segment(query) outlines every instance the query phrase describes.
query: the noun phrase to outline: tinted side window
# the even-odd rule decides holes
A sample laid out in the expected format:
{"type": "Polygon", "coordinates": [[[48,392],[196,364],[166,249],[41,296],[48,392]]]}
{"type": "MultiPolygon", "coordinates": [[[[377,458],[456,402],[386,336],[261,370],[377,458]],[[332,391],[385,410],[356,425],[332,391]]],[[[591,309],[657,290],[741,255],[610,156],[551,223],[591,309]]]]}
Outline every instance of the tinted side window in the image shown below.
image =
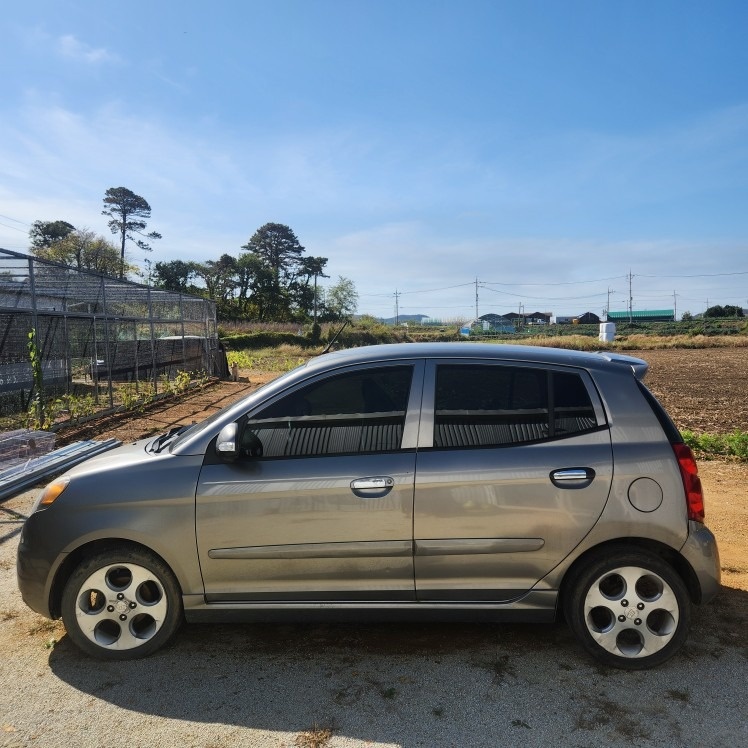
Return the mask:
{"type": "Polygon", "coordinates": [[[597,422],[593,406],[584,383],[579,375],[571,373],[552,372],[553,396],[554,436],[562,436],[596,428],[597,422]]]}
{"type": "Polygon", "coordinates": [[[400,449],[412,375],[412,366],[399,366],[349,372],[307,386],[278,401],[262,411],[248,421],[244,438],[248,443],[255,437],[260,440],[264,457],[307,456],[390,451],[400,449]]]}
{"type": "Polygon", "coordinates": [[[522,367],[474,365],[444,365],[438,367],[436,385],[434,447],[472,447],[527,443],[581,432],[597,427],[593,405],[579,375],[522,367]]]}

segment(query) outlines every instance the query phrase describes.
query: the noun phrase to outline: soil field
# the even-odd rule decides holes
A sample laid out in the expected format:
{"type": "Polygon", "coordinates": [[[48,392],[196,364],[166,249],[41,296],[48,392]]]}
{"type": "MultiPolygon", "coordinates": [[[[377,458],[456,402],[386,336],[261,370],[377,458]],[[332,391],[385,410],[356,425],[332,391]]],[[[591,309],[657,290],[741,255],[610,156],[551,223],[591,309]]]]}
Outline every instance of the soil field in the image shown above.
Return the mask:
{"type": "Polygon", "coordinates": [[[723,348],[719,349],[684,349],[652,350],[626,353],[646,360],[651,365],[645,381],[666,409],[680,429],[686,429],[699,433],[729,433],[735,430],[748,431],[748,348],[723,348]]]}

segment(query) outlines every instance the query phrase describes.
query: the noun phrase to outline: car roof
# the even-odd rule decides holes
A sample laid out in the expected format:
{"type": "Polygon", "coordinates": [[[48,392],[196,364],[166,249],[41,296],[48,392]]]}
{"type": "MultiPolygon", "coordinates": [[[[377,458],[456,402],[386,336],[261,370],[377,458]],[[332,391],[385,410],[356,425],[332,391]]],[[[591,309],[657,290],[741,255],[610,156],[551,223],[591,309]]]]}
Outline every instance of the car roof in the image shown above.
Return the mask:
{"type": "Polygon", "coordinates": [[[331,352],[312,359],[307,366],[311,368],[326,368],[332,364],[351,364],[417,358],[442,359],[456,358],[465,359],[481,359],[574,366],[589,369],[607,368],[612,364],[630,366],[637,378],[642,379],[648,368],[648,364],[640,359],[606,351],[592,352],[538,346],[461,342],[445,342],[441,343],[409,343],[374,345],[331,352]]]}

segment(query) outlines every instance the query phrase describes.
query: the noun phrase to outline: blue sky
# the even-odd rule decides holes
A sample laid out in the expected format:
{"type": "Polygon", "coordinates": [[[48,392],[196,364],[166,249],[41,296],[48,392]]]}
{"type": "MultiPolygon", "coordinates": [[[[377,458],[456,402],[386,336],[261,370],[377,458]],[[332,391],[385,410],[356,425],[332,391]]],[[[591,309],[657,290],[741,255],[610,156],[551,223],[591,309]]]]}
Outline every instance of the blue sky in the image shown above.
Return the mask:
{"type": "Polygon", "coordinates": [[[635,309],[670,308],[697,313],[709,303],[748,305],[748,8],[744,1],[687,2],[519,1],[278,0],[274,2],[133,2],[123,5],[29,0],[4,7],[0,112],[0,247],[26,252],[31,221],[60,219],[108,235],[101,202],[107,187],[125,186],[146,198],[153,209],[149,229],[162,233],[150,260],[215,259],[224,253],[237,254],[258,226],[270,221],[290,225],[310,254],[327,256],[330,275],[353,279],[360,295],[359,311],[391,317],[397,290],[400,311],[453,319],[475,313],[475,279],[479,279],[479,313],[542,310],[561,315],[603,311],[612,288],[611,310],[626,309],[630,271],[635,309]]]}

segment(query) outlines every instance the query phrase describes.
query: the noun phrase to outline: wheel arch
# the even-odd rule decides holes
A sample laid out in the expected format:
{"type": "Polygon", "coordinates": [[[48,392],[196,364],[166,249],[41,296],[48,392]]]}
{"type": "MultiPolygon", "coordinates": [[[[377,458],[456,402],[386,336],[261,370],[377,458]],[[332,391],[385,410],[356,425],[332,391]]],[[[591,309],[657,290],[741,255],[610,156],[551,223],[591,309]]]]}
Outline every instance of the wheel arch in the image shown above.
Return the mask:
{"type": "Polygon", "coordinates": [[[57,570],[50,590],[49,609],[52,617],[56,619],[61,617],[61,610],[63,591],[71,575],[77,566],[85,559],[100,552],[111,551],[119,549],[128,550],[137,550],[147,552],[163,563],[171,572],[181,593],[182,589],[178,576],[166,559],[147,545],[130,540],[118,538],[105,538],[91,541],[76,548],[67,555],[57,570]]]}
{"type": "Polygon", "coordinates": [[[573,583],[579,571],[591,562],[594,558],[633,551],[645,551],[657,557],[672,567],[684,582],[690,598],[694,604],[700,604],[702,595],[700,583],[694,570],[690,564],[678,551],[667,545],[651,539],[638,537],[610,540],[589,548],[574,561],[565,573],[559,591],[558,609],[563,610],[564,601],[569,593],[569,588],[573,583]]]}

